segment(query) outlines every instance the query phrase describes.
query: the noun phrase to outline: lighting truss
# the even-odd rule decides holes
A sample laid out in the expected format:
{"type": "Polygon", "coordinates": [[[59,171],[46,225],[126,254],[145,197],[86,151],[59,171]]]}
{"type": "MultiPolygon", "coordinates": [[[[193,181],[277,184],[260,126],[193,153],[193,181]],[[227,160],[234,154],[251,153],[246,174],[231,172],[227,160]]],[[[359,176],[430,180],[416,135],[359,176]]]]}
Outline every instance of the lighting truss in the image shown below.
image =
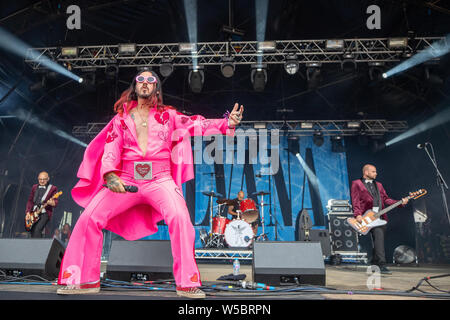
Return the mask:
{"type": "MultiPolygon", "coordinates": [[[[254,125],[259,126],[264,122],[269,134],[272,129],[279,129],[279,135],[302,136],[312,136],[318,131],[322,132],[322,136],[354,136],[362,134],[369,136],[381,136],[387,133],[398,132],[405,132],[408,128],[407,121],[390,121],[379,119],[375,120],[294,120],[282,121],[278,120],[274,121],[242,121],[235,135],[249,135],[249,132],[258,132],[254,125]],[[359,128],[349,128],[346,124],[357,121],[361,124],[359,128]],[[306,129],[301,125],[305,122],[314,124],[306,129]]],[[[85,126],[74,126],[72,132],[75,137],[89,141],[93,138],[105,127],[107,123],[89,123],[85,126]]]]}
{"type": "Polygon", "coordinates": [[[235,65],[251,65],[259,62],[258,57],[262,58],[262,64],[284,64],[287,55],[296,55],[300,64],[321,63],[341,63],[345,54],[351,52],[356,63],[381,62],[396,62],[402,60],[405,53],[417,53],[431,46],[434,42],[441,40],[445,41],[446,37],[423,37],[412,39],[408,41],[406,48],[389,48],[389,38],[343,39],[343,49],[327,48],[327,39],[317,40],[289,40],[275,41],[276,47],[274,51],[258,51],[258,41],[244,42],[209,42],[197,43],[197,51],[195,55],[179,51],[179,43],[153,44],[136,44],[136,53],[131,55],[121,55],[119,51],[119,45],[78,46],[78,53],[76,57],[68,57],[61,55],[61,47],[29,48],[25,60],[34,70],[46,68],[38,61],[41,59],[32,59],[31,49],[38,53],[38,57],[43,56],[51,57],[59,63],[70,63],[73,69],[105,68],[112,63],[120,67],[160,66],[164,59],[172,59],[173,66],[192,66],[194,57],[198,61],[198,65],[212,65],[221,66],[224,57],[232,58],[235,65]]]}

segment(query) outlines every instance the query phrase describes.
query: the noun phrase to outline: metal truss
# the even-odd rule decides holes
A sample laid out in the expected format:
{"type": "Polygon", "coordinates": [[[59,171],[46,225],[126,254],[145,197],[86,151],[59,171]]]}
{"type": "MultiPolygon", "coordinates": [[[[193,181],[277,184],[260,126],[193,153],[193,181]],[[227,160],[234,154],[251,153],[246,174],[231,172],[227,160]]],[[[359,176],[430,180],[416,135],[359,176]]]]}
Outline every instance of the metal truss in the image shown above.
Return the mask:
{"type": "MultiPolygon", "coordinates": [[[[323,136],[352,136],[356,135],[381,136],[387,133],[396,132],[405,132],[408,128],[407,121],[390,121],[378,119],[379,120],[302,120],[272,121],[243,121],[236,131],[236,136],[244,135],[247,136],[253,136],[265,133],[261,130],[267,130],[267,134],[271,134],[271,130],[279,130],[278,135],[303,136],[311,136],[320,131],[323,136]]],[[[91,140],[105,127],[107,123],[89,123],[84,126],[74,126],[72,132],[75,137],[91,140]]]]}
{"type": "Polygon", "coordinates": [[[72,69],[94,70],[98,68],[105,68],[112,65],[120,67],[160,66],[168,60],[174,66],[192,66],[194,61],[200,66],[222,65],[224,58],[230,58],[235,65],[272,64],[284,64],[288,56],[295,55],[298,62],[306,65],[314,63],[326,64],[333,63],[341,63],[346,59],[350,59],[356,63],[396,62],[402,60],[411,55],[433,46],[437,41],[446,41],[446,37],[422,37],[408,39],[405,48],[393,48],[389,45],[391,38],[342,39],[342,46],[338,48],[327,46],[327,40],[285,40],[273,41],[275,47],[272,51],[259,49],[259,43],[255,41],[243,42],[213,42],[197,43],[194,53],[180,51],[180,43],[154,44],[136,44],[136,52],[129,54],[121,54],[118,45],[78,46],[78,54],[74,57],[62,56],[61,47],[28,48],[26,61],[34,70],[45,69],[41,62],[40,58],[45,56],[72,69]]]}
{"type": "Polygon", "coordinates": [[[195,258],[198,259],[230,259],[237,258],[241,260],[253,260],[253,250],[231,250],[209,249],[195,249],[195,258]]]}

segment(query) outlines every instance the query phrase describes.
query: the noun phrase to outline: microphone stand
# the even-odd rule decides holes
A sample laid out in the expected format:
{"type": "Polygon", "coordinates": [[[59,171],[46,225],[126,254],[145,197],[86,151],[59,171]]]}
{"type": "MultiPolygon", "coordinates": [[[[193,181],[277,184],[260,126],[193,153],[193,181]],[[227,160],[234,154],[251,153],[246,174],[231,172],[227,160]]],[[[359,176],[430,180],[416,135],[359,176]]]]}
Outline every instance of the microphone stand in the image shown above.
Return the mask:
{"type": "Polygon", "coordinates": [[[436,171],[437,179],[437,183],[441,190],[441,194],[442,198],[444,211],[447,216],[450,226],[450,218],[448,208],[447,197],[446,199],[445,189],[449,190],[448,189],[448,186],[442,175],[439,170],[435,156],[433,147],[431,143],[427,142],[426,141],[424,148],[426,152],[436,171]],[[427,145],[430,145],[431,149],[431,155],[427,148],[427,145]]]}

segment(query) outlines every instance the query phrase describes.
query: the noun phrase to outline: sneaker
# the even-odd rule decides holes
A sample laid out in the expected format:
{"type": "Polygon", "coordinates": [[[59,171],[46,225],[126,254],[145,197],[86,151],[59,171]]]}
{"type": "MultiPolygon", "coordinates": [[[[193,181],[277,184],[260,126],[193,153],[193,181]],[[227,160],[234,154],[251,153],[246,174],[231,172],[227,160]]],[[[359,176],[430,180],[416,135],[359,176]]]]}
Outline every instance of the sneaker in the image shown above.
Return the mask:
{"type": "Polygon", "coordinates": [[[177,295],[189,298],[198,299],[202,299],[206,297],[206,295],[202,290],[197,287],[177,287],[176,289],[177,295]]]}
{"type": "Polygon", "coordinates": [[[57,290],[57,294],[65,295],[76,294],[83,294],[96,293],[100,292],[100,281],[98,281],[94,283],[89,283],[74,285],[66,285],[62,286],[58,289],[57,290]]]}
{"type": "Polygon", "coordinates": [[[383,274],[392,274],[392,272],[385,266],[380,266],[380,273],[383,274]]]}

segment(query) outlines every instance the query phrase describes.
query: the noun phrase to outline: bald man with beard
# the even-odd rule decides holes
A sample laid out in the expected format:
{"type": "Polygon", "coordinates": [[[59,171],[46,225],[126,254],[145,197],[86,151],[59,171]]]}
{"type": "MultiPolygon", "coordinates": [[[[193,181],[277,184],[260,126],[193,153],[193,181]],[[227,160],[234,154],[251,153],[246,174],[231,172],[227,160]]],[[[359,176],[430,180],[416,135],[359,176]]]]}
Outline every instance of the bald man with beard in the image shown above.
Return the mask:
{"type": "Polygon", "coordinates": [[[50,178],[47,172],[44,171],[38,174],[38,184],[33,185],[30,195],[27,202],[26,209],[26,213],[30,213],[40,208],[42,204],[49,200],[48,205],[44,209],[40,216],[39,220],[32,226],[31,233],[31,238],[42,238],[42,233],[45,228],[47,224],[50,220],[53,212],[54,206],[55,208],[59,200],[55,199],[49,199],[58,192],[57,187],[49,184],[50,178]]]}
{"type": "MultiPolygon", "coordinates": [[[[375,166],[371,164],[365,164],[362,169],[363,176],[359,179],[352,181],[351,192],[351,196],[354,216],[358,222],[362,222],[362,216],[367,210],[372,210],[377,212],[388,206],[398,202],[398,200],[391,199],[387,194],[382,184],[375,180],[377,176],[377,171],[375,166]]],[[[381,273],[386,274],[391,274],[391,271],[386,267],[385,246],[384,241],[386,230],[386,225],[373,228],[370,231],[373,245],[372,264],[379,266],[381,273]]],[[[402,198],[402,206],[408,204],[408,198],[402,198]]],[[[382,214],[381,219],[388,221],[386,214],[382,214]]]]}

